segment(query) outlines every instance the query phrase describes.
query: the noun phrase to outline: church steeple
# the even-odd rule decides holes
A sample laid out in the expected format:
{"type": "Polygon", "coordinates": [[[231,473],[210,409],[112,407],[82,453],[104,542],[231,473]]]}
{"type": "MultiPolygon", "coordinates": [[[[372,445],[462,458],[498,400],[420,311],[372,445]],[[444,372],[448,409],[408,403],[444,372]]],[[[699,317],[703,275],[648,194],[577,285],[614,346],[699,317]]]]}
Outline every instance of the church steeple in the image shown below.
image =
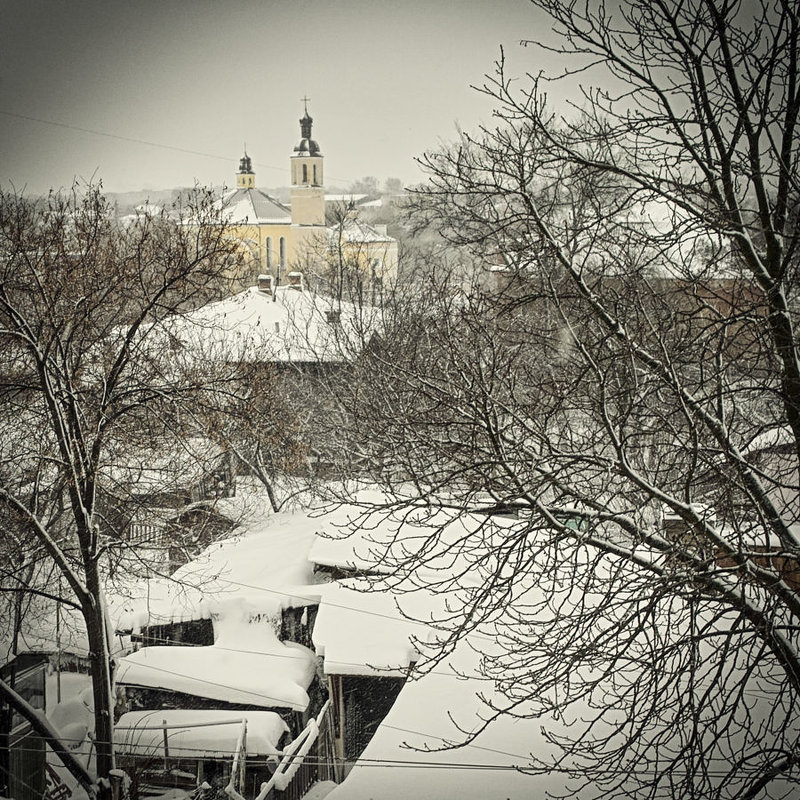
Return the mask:
{"type": "Polygon", "coordinates": [[[312,119],[308,112],[308,98],[304,96],[304,116],[299,120],[301,137],[290,158],[292,190],[291,194],[292,220],[293,226],[310,226],[317,227],[324,226],[325,218],[325,205],[323,183],[323,157],[318,143],[312,139],[312,119]]]}
{"type": "Polygon", "coordinates": [[[300,120],[301,139],[297,146],[294,148],[294,152],[300,156],[321,157],[322,153],[317,142],[312,139],[312,127],[313,119],[308,113],[307,103],[309,98],[304,97],[304,115],[300,120]]]}
{"type": "Polygon", "coordinates": [[[255,173],[253,172],[251,159],[245,149],[244,156],[240,159],[239,170],[236,176],[236,184],[237,188],[254,188],[255,184],[255,173]]]}

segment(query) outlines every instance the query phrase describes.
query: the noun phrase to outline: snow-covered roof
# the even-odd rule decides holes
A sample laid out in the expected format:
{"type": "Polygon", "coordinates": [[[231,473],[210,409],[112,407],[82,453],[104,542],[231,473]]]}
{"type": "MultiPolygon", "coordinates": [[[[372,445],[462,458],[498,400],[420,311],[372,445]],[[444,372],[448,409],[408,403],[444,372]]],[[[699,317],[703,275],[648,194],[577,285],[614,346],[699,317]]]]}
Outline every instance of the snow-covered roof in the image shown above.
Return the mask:
{"type": "Polygon", "coordinates": [[[350,243],[394,243],[396,240],[389,236],[380,232],[372,226],[356,218],[347,217],[340,225],[334,226],[328,229],[329,240],[333,242],[337,242],[340,235],[343,241],[350,243]]]}
{"type": "Polygon", "coordinates": [[[446,510],[412,508],[398,511],[367,510],[370,501],[379,509],[384,499],[378,492],[364,492],[359,495],[359,505],[340,505],[319,518],[318,532],[308,555],[315,564],[338,568],[356,576],[324,586],[313,633],[313,641],[318,654],[324,657],[323,667],[326,674],[371,675],[405,675],[413,662],[419,659],[419,647],[435,640],[435,632],[424,620],[448,615],[443,605],[454,600],[449,593],[425,589],[425,579],[409,581],[391,574],[387,565],[413,561],[416,554],[424,552],[427,565],[419,570],[420,575],[430,573],[434,582],[446,581],[448,575],[466,573],[480,538],[485,538],[487,551],[491,549],[491,536],[502,535],[501,528],[513,522],[494,520],[487,529],[487,518],[467,515],[458,516],[446,510]],[[460,544],[463,540],[472,542],[472,550],[466,554],[460,544]],[[372,574],[371,583],[358,576],[359,572],[372,574]]]}
{"type": "Polygon", "coordinates": [[[462,553],[458,543],[467,539],[474,540],[491,535],[491,529],[495,529],[495,535],[502,536],[500,529],[515,523],[497,518],[490,520],[484,515],[458,514],[445,509],[413,508],[386,510],[381,508],[387,499],[378,492],[360,492],[356,504],[340,504],[321,514],[313,512],[318,521],[317,534],[311,546],[309,558],[314,564],[339,568],[347,572],[386,573],[391,569],[386,565],[402,563],[425,550],[429,568],[453,572],[466,568],[471,563],[467,553],[462,553]],[[436,557],[429,549],[435,531],[436,557]],[[483,530],[479,538],[474,534],[483,530]],[[447,542],[453,545],[448,550],[447,542]]]}
{"type": "Polygon", "coordinates": [[[360,347],[359,327],[362,317],[351,303],[342,303],[288,286],[277,286],[272,295],[252,287],[223,300],[209,304],[185,316],[171,320],[167,325],[168,333],[200,357],[217,361],[261,361],[305,363],[334,362],[342,360],[343,354],[360,347]],[[330,312],[339,312],[335,322],[330,312]]]}
{"type": "Polygon", "coordinates": [[[527,765],[532,750],[542,757],[551,749],[543,739],[540,719],[514,720],[507,718],[496,721],[471,744],[455,749],[440,750],[446,743],[464,741],[464,734],[455,727],[454,720],[467,731],[476,729],[487,711],[477,695],[493,697],[491,684],[477,673],[474,654],[464,643],[433,672],[404,684],[390,711],[344,781],[328,795],[328,800],[406,800],[410,798],[458,798],[462,800],[485,800],[489,798],[524,800],[534,797],[544,797],[547,789],[564,791],[564,776],[556,771],[550,776],[534,776],[521,773],[514,767],[527,765]],[[375,769],[373,764],[392,764],[392,769],[375,769]]]}
{"type": "Polygon", "coordinates": [[[265,711],[187,710],[164,709],[163,710],[130,712],[123,714],[115,726],[114,737],[116,752],[121,755],[155,756],[164,754],[164,725],[167,729],[167,743],[171,757],[199,759],[224,755],[233,756],[241,729],[241,720],[247,720],[246,750],[249,755],[270,756],[279,754],[278,744],[289,728],[277,713],[265,711]]]}
{"type": "Polygon", "coordinates": [[[178,569],[171,578],[155,578],[128,588],[128,595],[112,598],[112,611],[118,629],[139,631],[143,626],[212,618],[216,634],[222,635],[229,624],[236,629],[241,619],[261,615],[279,615],[283,608],[303,606],[318,602],[319,591],[308,554],[318,524],[304,513],[287,511],[276,514],[270,513],[265,494],[248,493],[243,481],[237,483],[237,497],[217,501],[217,508],[230,518],[240,520],[236,535],[229,539],[212,544],[191,561],[178,569]]]}
{"type": "Polygon", "coordinates": [[[291,224],[291,212],[289,208],[276,199],[261,190],[254,188],[237,188],[229,191],[222,196],[220,203],[223,218],[227,223],[236,225],[247,224],[291,224]]]}
{"type": "Polygon", "coordinates": [[[427,625],[416,620],[424,618],[434,604],[429,593],[419,590],[411,594],[396,595],[388,591],[366,593],[355,588],[356,584],[351,581],[339,581],[324,587],[321,603],[314,627],[313,638],[316,652],[324,658],[323,667],[326,674],[393,676],[406,676],[412,664],[418,660],[419,654],[414,642],[418,640],[429,641],[431,637],[427,625]]]}
{"type": "Polygon", "coordinates": [[[220,638],[212,646],[162,646],[146,647],[120,659],[116,679],[118,685],[163,689],[235,704],[257,705],[267,708],[278,707],[301,711],[307,709],[309,698],[306,691],[315,675],[316,661],[313,652],[302,645],[279,642],[268,621],[259,623],[254,621],[241,624],[239,631],[220,638]]]}

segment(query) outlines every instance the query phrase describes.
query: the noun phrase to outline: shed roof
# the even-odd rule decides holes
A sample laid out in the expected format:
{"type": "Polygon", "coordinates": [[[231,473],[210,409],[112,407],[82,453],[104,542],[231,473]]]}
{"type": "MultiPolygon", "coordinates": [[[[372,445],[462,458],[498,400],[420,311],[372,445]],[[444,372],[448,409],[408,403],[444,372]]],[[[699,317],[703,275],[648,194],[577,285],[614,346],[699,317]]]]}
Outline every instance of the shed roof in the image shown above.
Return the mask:
{"type": "Polygon", "coordinates": [[[289,727],[277,713],[265,711],[247,711],[163,709],[162,710],[130,712],[122,715],[114,730],[115,749],[118,754],[142,756],[164,754],[164,725],[167,729],[167,740],[170,756],[199,759],[234,753],[241,728],[241,720],[246,720],[247,726],[246,750],[249,755],[269,756],[278,754],[280,740],[289,727]]]}
{"type": "Polygon", "coordinates": [[[305,710],[309,702],[307,691],[315,673],[315,658],[313,652],[301,645],[280,643],[274,635],[265,635],[268,625],[253,625],[253,634],[243,641],[231,641],[227,647],[223,639],[210,646],[199,647],[181,646],[164,646],[146,647],[120,659],[116,680],[119,685],[161,689],[234,704],[254,705],[266,708],[288,708],[299,711],[305,710]]]}

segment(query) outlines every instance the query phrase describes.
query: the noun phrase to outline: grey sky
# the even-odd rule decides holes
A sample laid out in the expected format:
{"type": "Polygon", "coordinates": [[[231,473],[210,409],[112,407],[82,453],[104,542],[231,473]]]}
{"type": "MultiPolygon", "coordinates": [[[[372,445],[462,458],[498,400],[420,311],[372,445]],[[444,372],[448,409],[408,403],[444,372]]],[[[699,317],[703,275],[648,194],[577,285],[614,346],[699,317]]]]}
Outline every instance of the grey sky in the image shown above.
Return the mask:
{"type": "Polygon", "coordinates": [[[368,174],[414,181],[421,177],[412,159],[441,140],[453,138],[456,121],[468,130],[491,115],[491,103],[468,87],[490,70],[504,44],[514,73],[539,70],[536,51],[519,47],[519,39],[548,33],[526,0],[394,0],[293,0],[70,0],[1,0],[0,47],[0,184],[34,192],[71,184],[73,176],[101,178],[107,191],[167,188],[178,185],[231,183],[245,141],[262,187],[288,184],[288,156],[298,137],[303,95],[309,95],[315,134],[326,158],[326,184],[333,189],[368,174]],[[80,131],[74,127],[203,153],[198,155],[80,131]],[[36,118],[71,127],[63,127],[20,117],[36,118]]]}

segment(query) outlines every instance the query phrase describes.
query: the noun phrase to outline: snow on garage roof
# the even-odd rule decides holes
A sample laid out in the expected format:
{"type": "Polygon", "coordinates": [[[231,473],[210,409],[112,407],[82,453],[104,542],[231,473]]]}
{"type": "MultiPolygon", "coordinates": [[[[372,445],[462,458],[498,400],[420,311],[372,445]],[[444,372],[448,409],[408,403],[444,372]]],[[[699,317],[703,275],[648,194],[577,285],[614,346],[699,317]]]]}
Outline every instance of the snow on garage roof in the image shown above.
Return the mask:
{"type": "Polygon", "coordinates": [[[117,684],[178,692],[234,704],[248,704],[267,708],[278,707],[301,711],[308,707],[309,699],[306,690],[314,677],[316,661],[312,651],[301,645],[279,642],[266,622],[260,625],[254,624],[242,629],[236,640],[223,639],[210,646],[199,647],[173,646],[146,647],[120,660],[116,678],[117,684]]]}
{"type": "Polygon", "coordinates": [[[317,654],[324,657],[323,666],[325,674],[392,676],[406,676],[411,664],[418,660],[419,654],[414,642],[418,640],[429,642],[432,638],[432,631],[423,623],[416,620],[424,619],[435,605],[431,594],[422,590],[400,595],[382,591],[358,591],[352,581],[341,581],[325,586],[313,633],[313,640],[317,654]]]}
{"type": "Polygon", "coordinates": [[[247,723],[246,747],[248,755],[270,756],[279,754],[279,742],[289,728],[278,713],[263,711],[183,710],[165,709],[165,710],[130,712],[123,714],[115,727],[114,736],[116,753],[123,755],[164,755],[164,725],[168,726],[167,739],[170,756],[197,759],[231,754],[235,751],[243,718],[247,723]]]}
{"type": "Polygon", "coordinates": [[[249,610],[251,615],[266,614],[277,615],[284,608],[308,605],[318,601],[319,595],[308,554],[317,524],[304,513],[288,511],[274,514],[265,507],[266,495],[248,492],[240,479],[237,483],[237,497],[219,501],[218,508],[233,519],[242,518],[236,535],[211,545],[168,578],[154,579],[128,587],[128,597],[111,597],[117,629],[139,631],[143,626],[212,618],[217,632],[222,631],[229,620],[235,621],[249,610]]]}
{"type": "Polygon", "coordinates": [[[357,504],[342,504],[318,515],[318,530],[309,554],[310,560],[319,565],[379,574],[389,572],[392,564],[398,564],[424,554],[429,569],[455,573],[472,563],[482,541],[487,552],[492,551],[491,537],[502,534],[501,530],[514,522],[480,515],[460,514],[444,508],[412,507],[390,510],[382,507],[385,500],[378,492],[362,492],[357,498],[357,504]],[[460,543],[470,542],[470,553],[463,552],[460,543]]]}
{"type": "Polygon", "coordinates": [[[541,734],[541,719],[516,720],[503,718],[492,723],[472,744],[454,749],[440,750],[448,743],[464,742],[465,735],[456,728],[454,721],[468,731],[478,728],[487,712],[478,695],[492,696],[492,685],[476,670],[476,657],[467,644],[460,644],[452,655],[432,672],[404,684],[390,711],[342,784],[328,795],[328,800],[406,800],[410,798],[458,798],[462,800],[485,800],[489,798],[520,800],[546,796],[546,790],[564,790],[564,776],[556,771],[552,777],[525,775],[515,769],[528,763],[531,750],[543,758],[550,751],[541,734]],[[391,769],[375,769],[374,764],[392,764],[391,769]]]}

